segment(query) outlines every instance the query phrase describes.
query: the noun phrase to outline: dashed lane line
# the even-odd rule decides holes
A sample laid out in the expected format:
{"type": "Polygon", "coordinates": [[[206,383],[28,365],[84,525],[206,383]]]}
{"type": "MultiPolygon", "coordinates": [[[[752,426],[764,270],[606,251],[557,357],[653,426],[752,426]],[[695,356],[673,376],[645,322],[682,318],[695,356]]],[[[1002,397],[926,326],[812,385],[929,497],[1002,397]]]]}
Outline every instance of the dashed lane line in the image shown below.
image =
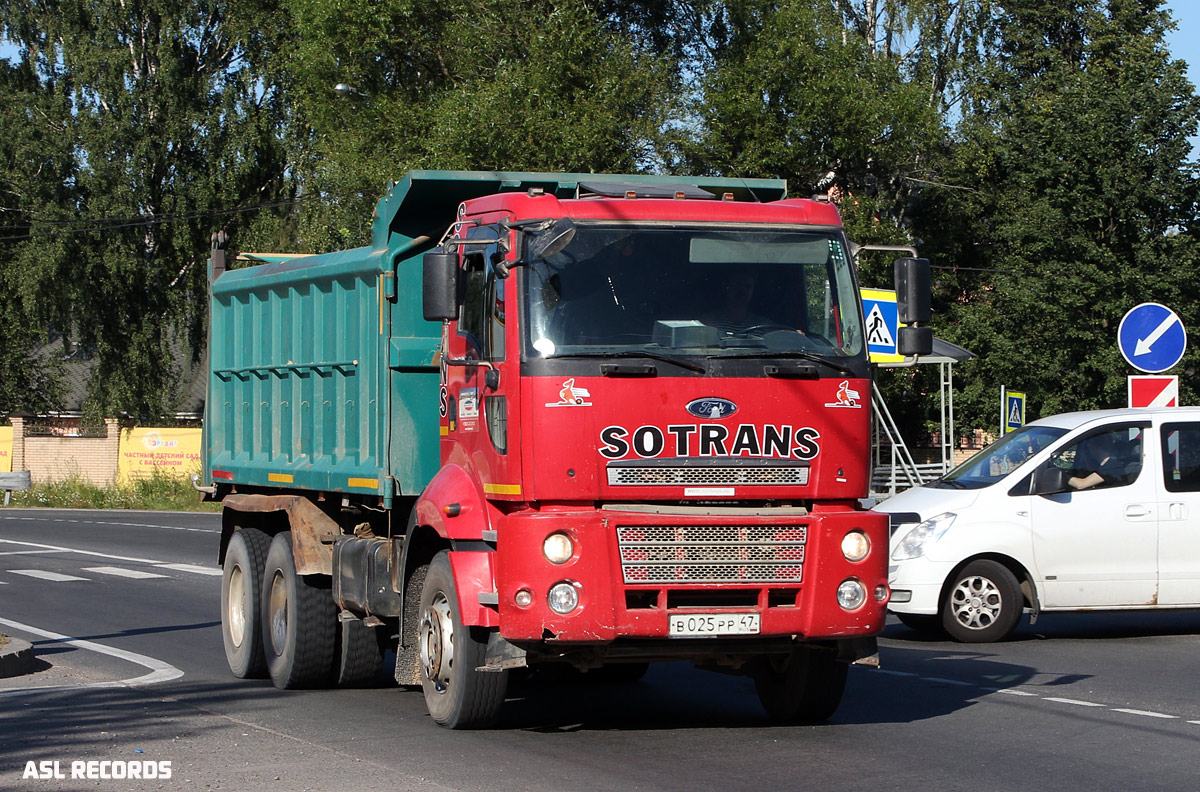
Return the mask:
{"type": "Polygon", "coordinates": [[[86,581],[90,579],[50,571],[31,569],[9,569],[9,573],[21,575],[53,582],[86,581]]]}
{"type": "Polygon", "coordinates": [[[223,569],[212,567],[205,567],[197,565],[177,563],[161,563],[156,565],[158,568],[175,570],[210,576],[223,576],[223,569]]]}
{"type": "Polygon", "coordinates": [[[184,672],[171,664],[151,657],[86,640],[75,638],[6,619],[0,618],[0,624],[16,630],[46,638],[82,649],[96,652],[130,662],[148,669],[148,673],[135,677],[115,681],[12,689],[0,689],[0,698],[85,688],[108,688],[135,687],[169,681],[183,676],[184,672]]]}
{"type": "Polygon", "coordinates": [[[8,544],[38,548],[46,552],[58,552],[79,554],[113,560],[130,562],[191,573],[214,576],[220,576],[223,572],[218,568],[191,564],[166,562],[152,559],[125,556],[60,546],[5,539],[0,539],[0,544],[8,544]]]}
{"type": "MultiPolygon", "coordinates": [[[[1044,696],[1034,693],[1013,688],[998,688],[981,686],[974,683],[937,677],[925,676],[916,673],[883,669],[879,669],[875,672],[898,677],[914,678],[935,684],[973,687],[988,692],[1023,697],[1034,698],[1044,701],[1088,708],[1103,708],[1115,712],[1142,717],[1170,720],[1180,720],[1181,716],[1146,710],[1118,707],[1109,707],[1105,704],[1055,696],[1044,696]]],[[[1187,720],[1186,723],[1193,725],[1200,725],[1200,720],[1187,720]]]]}
{"type": "Polygon", "coordinates": [[[92,567],[81,569],[85,572],[92,572],[100,574],[135,579],[169,579],[168,576],[141,570],[129,569],[117,567],[92,567]]]}
{"type": "Polygon", "coordinates": [[[220,533],[221,529],[211,529],[147,523],[138,523],[111,521],[23,516],[0,516],[0,520],[39,522],[48,522],[72,524],[102,525],[124,527],[156,528],[187,532],[220,533]]]}

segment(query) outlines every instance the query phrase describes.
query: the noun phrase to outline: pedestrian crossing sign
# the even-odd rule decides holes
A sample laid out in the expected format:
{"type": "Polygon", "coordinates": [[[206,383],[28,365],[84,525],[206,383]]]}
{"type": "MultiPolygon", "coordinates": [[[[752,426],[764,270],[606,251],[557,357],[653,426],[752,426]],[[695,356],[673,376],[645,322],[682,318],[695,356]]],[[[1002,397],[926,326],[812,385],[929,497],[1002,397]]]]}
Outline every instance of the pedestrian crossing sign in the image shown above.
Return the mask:
{"type": "Polygon", "coordinates": [[[1020,428],[1025,424],[1025,404],[1026,394],[1005,389],[1002,402],[1004,411],[1003,426],[1003,432],[1008,433],[1020,428]]]}
{"type": "Polygon", "coordinates": [[[896,292],[891,290],[861,289],[867,344],[871,361],[876,363],[899,362],[904,358],[897,353],[897,339],[899,327],[897,300],[896,292]]]}

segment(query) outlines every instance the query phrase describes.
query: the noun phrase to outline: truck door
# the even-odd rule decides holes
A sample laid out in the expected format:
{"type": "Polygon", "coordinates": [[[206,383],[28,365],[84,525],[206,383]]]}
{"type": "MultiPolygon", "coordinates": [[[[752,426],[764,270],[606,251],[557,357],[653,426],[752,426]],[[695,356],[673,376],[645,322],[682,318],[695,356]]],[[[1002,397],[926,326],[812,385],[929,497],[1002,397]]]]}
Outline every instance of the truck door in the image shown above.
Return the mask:
{"type": "Polygon", "coordinates": [[[1158,530],[1153,470],[1144,470],[1144,443],[1148,422],[1124,422],[1106,425],[1078,437],[1054,452],[1048,464],[1064,470],[1064,482],[1074,477],[1080,483],[1098,467],[1102,481],[1087,487],[1031,497],[1031,522],[1035,559],[1044,580],[1044,608],[1081,608],[1153,604],[1157,588],[1158,530]],[[1113,448],[1112,455],[1100,460],[1090,458],[1098,447],[1113,448]]]}
{"type": "Polygon", "coordinates": [[[465,238],[481,242],[464,246],[459,277],[459,319],[452,327],[447,342],[449,359],[479,361],[478,365],[449,364],[444,367],[448,415],[446,439],[453,445],[447,459],[454,460],[456,454],[465,455],[457,461],[468,463],[479,475],[487,496],[520,496],[520,471],[514,455],[508,453],[508,418],[517,389],[516,367],[510,368],[506,360],[507,292],[514,279],[499,278],[495,264],[500,255],[499,230],[494,224],[469,227],[465,238]]]}
{"type": "Polygon", "coordinates": [[[1162,423],[1159,435],[1159,447],[1161,454],[1161,471],[1155,471],[1159,490],[1158,518],[1159,522],[1159,605],[1200,605],[1200,421],[1162,423]]]}

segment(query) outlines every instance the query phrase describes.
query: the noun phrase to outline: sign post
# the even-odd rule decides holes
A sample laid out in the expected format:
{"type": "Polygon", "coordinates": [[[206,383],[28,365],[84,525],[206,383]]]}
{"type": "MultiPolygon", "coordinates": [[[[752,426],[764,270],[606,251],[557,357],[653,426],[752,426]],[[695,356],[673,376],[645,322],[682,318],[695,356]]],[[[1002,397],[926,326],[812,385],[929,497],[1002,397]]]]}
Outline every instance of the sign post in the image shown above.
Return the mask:
{"type": "Polygon", "coordinates": [[[1026,394],[1023,392],[1009,391],[1005,386],[1001,386],[1001,436],[1020,428],[1025,424],[1026,412],[1026,394]]]}

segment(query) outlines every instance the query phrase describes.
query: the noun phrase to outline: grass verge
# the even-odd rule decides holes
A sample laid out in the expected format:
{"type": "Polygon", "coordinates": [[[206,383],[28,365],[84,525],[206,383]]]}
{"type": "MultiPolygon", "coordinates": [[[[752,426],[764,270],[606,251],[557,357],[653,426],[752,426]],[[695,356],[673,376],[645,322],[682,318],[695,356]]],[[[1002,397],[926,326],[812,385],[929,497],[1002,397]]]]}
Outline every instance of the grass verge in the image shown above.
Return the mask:
{"type": "Polygon", "coordinates": [[[202,503],[199,494],[188,480],[157,473],[148,478],[120,484],[115,483],[99,486],[76,476],[49,483],[35,483],[30,490],[12,492],[10,507],[27,507],[180,511],[220,511],[220,505],[215,503],[202,503]]]}

